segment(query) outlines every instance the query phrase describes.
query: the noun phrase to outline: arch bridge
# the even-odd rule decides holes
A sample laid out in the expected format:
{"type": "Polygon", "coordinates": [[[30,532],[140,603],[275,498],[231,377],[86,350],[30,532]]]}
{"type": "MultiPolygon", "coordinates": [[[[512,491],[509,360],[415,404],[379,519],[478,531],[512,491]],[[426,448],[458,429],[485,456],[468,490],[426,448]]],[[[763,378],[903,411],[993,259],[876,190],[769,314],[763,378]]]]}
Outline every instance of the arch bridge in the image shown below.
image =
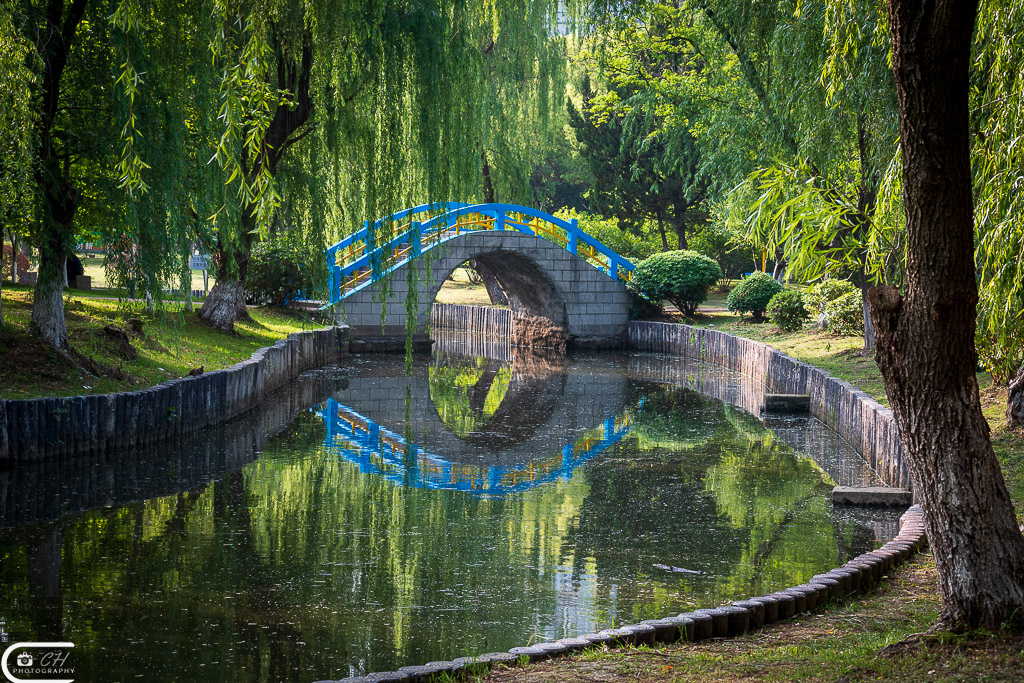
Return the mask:
{"type": "Polygon", "coordinates": [[[515,315],[544,318],[572,338],[613,338],[623,333],[634,301],[625,287],[635,265],[578,227],[576,220],[566,221],[534,208],[501,203],[467,204],[452,202],[413,207],[376,220],[327,249],[330,293],[328,304],[334,306],[338,319],[350,325],[352,336],[404,335],[409,314],[415,316],[416,331],[425,329],[433,302],[442,284],[453,270],[471,259],[489,269],[503,290],[515,315]]]}

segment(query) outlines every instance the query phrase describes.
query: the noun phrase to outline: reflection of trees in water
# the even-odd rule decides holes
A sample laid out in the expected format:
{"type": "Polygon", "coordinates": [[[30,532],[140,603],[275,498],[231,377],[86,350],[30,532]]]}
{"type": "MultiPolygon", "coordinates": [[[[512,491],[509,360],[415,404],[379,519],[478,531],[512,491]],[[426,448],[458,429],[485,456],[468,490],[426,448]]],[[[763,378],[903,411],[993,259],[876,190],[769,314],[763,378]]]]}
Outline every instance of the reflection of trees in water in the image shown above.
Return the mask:
{"type": "MultiPolygon", "coordinates": [[[[724,601],[769,578],[779,586],[801,581],[809,558],[826,558],[814,571],[830,566],[836,553],[833,525],[814,473],[742,413],[676,389],[637,384],[629,415],[635,430],[624,445],[587,464],[572,478],[503,499],[482,499],[456,493],[397,487],[382,477],[367,475],[321,448],[326,428],[314,415],[301,417],[281,439],[270,440],[259,460],[219,482],[189,492],[64,519],[62,563],[45,565],[62,586],[64,624],[74,626],[81,679],[129,677],[144,668],[170,678],[216,680],[312,680],[345,677],[348,663],[372,670],[510,647],[530,636],[562,637],[557,616],[569,601],[553,567],[571,565],[578,599],[620,621],[666,615],[688,600],[724,601]],[[703,576],[665,575],[651,567],[655,562],[702,570],[703,576]],[[595,578],[594,593],[580,587],[585,575],[595,578]]],[[[45,550],[48,536],[31,541],[0,537],[0,603],[9,627],[34,628],[29,599],[31,585],[29,554],[45,550]]],[[[513,373],[492,421],[518,381],[513,373]]]]}
{"type": "MultiPolygon", "coordinates": [[[[819,472],[809,460],[797,458],[753,417],[686,389],[641,385],[646,398],[634,402],[628,411],[632,432],[626,441],[649,456],[640,460],[617,453],[590,464],[586,472],[591,491],[582,508],[579,523],[569,534],[575,580],[591,561],[604,577],[613,566],[622,574],[619,595],[647,590],[656,601],[660,592],[644,579],[655,578],[682,594],[704,602],[761,592],[764,587],[797,584],[825,566],[833,566],[837,559],[834,526],[819,472]],[[701,570],[705,575],[680,577],[658,574],[653,562],[701,570]]],[[[634,605],[651,604],[633,594],[634,605]]],[[[657,609],[623,618],[646,617],[657,609]]]]}
{"type": "Polygon", "coordinates": [[[463,359],[459,362],[447,362],[443,364],[432,364],[428,369],[430,396],[440,419],[457,436],[464,438],[486,425],[505,397],[511,377],[511,365],[497,360],[478,357],[463,359]]]}
{"type": "Polygon", "coordinates": [[[525,354],[517,351],[511,363],[480,357],[439,356],[427,371],[431,401],[440,419],[455,435],[471,444],[495,450],[511,448],[531,438],[550,418],[561,401],[566,400],[564,395],[567,377],[564,359],[556,364],[542,354],[525,354]]]}

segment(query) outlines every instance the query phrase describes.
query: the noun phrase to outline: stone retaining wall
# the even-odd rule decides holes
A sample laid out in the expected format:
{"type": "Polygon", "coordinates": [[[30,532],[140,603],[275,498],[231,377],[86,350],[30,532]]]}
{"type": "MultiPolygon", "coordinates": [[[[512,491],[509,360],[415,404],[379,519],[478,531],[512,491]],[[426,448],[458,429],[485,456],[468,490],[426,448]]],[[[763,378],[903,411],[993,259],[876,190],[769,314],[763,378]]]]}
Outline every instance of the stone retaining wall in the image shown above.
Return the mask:
{"type": "Polygon", "coordinates": [[[738,371],[764,384],[768,393],[809,394],[811,414],[837,432],[863,457],[887,486],[911,489],[909,471],[903,459],[895,421],[891,411],[849,383],[836,379],[825,372],[808,364],[799,362],[766,344],[711,329],[693,327],[684,324],[632,321],[628,327],[629,346],[634,349],[676,354],[699,359],[738,371]]]}
{"type": "Polygon", "coordinates": [[[192,490],[236,471],[259,457],[269,439],[290,426],[298,415],[345,387],[347,370],[341,365],[304,373],[263,399],[253,411],[214,429],[152,448],[77,455],[61,459],[19,463],[18,467],[0,468],[0,529],[56,520],[70,513],[146,500],[192,490]]]}
{"type": "Polygon", "coordinates": [[[191,435],[233,419],[254,409],[264,397],[292,380],[302,372],[334,362],[347,354],[348,328],[341,326],[292,334],[270,346],[258,350],[248,359],[226,369],[168,381],[155,387],[133,392],[70,397],[21,400],[0,400],[0,463],[15,463],[147,446],[169,439],[191,435]]]}

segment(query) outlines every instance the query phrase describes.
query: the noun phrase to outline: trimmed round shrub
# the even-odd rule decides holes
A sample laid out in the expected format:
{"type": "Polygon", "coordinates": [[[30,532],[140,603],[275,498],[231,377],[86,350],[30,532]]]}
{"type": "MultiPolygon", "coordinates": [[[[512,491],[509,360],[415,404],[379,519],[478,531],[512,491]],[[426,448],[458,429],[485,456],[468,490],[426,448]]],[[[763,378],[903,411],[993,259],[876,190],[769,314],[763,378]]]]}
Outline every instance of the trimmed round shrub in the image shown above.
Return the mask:
{"type": "Polygon", "coordinates": [[[829,331],[842,336],[851,336],[863,334],[863,300],[859,290],[855,289],[827,303],[824,311],[829,331]]]}
{"type": "Polygon", "coordinates": [[[844,295],[857,290],[857,286],[848,280],[830,278],[817,283],[809,287],[804,294],[804,303],[813,314],[818,315],[824,314],[828,303],[844,295]]]}
{"type": "Polygon", "coordinates": [[[770,274],[763,272],[755,272],[743,280],[729,293],[727,300],[727,306],[730,311],[741,314],[749,311],[754,319],[761,320],[769,303],[774,295],[784,289],[770,274]]]}
{"type": "Polygon", "coordinates": [[[766,310],[769,320],[782,330],[786,332],[793,332],[802,328],[804,320],[810,316],[805,307],[801,293],[793,290],[785,290],[775,294],[769,302],[766,310]]]}
{"type": "Polygon", "coordinates": [[[307,249],[298,238],[288,235],[276,235],[269,240],[257,243],[252,248],[245,285],[246,300],[249,304],[285,307],[288,303],[304,297],[311,298],[318,293],[317,282],[324,259],[317,250],[307,249]]]}
{"type": "Polygon", "coordinates": [[[681,250],[656,254],[644,260],[636,266],[628,285],[630,290],[656,302],[667,300],[688,316],[695,313],[698,305],[707,299],[707,291],[721,278],[721,269],[715,261],[705,256],[689,250],[681,250]]]}

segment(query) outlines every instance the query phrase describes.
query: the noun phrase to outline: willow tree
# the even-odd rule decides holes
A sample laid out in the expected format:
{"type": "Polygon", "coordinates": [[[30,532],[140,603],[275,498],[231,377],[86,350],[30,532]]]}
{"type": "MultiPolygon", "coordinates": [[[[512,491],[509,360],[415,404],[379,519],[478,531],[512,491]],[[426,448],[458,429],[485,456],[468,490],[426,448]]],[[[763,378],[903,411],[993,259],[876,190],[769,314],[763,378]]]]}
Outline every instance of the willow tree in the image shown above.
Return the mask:
{"type": "Polygon", "coordinates": [[[972,159],[976,204],[977,236],[977,260],[981,276],[977,341],[980,359],[997,383],[1008,386],[1007,420],[1011,425],[1024,426],[1024,225],[1024,202],[1020,190],[1024,177],[1024,152],[1018,142],[1024,133],[1024,122],[1020,115],[1024,100],[1024,4],[1018,0],[990,0],[981,4],[975,40],[972,98],[972,159]]]}
{"type": "Polygon", "coordinates": [[[981,626],[997,630],[1010,620],[1019,620],[1024,606],[1024,542],[990,439],[978,392],[974,340],[978,294],[974,256],[974,231],[968,101],[972,38],[978,0],[891,0],[888,8],[898,97],[907,239],[906,288],[901,292],[888,286],[869,290],[869,302],[878,333],[876,357],[894,413],[915,490],[921,499],[926,531],[936,559],[939,590],[943,600],[941,623],[948,627],[981,626]]]}
{"type": "MultiPolygon", "coordinates": [[[[748,238],[782,252],[791,269],[806,279],[828,274],[853,277],[865,292],[869,284],[892,281],[900,276],[900,250],[891,218],[900,208],[891,200],[879,202],[887,172],[896,153],[896,91],[888,65],[889,44],[884,14],[873,4],[838,2],[825,5],[770,3],[755,10],[733,4],[701,0],[696,3],[702,15],[734,51],[737,66],[760,111],[761,139],[772,158],[747,178],[747,192],[736,195],[745,205],[748,238]]],[[[871,326],[866,324],[866,346],[871,346],[871,326]]]]}
{"type": "Polygon", "coordinates": [[[101,69],[102,55],[94,61],[96,51],[82,49],[79,45],[83,40],[103,44],[103,9],[85,0],[5,4],[3,20],[16,26],[22,44],[30,47],[26,62],[34,66],[30,77],[16,78],[15,84],[32,81],[28,94],[35,124],[33,132],[36,151],[31,163],[37,208],[30,235],[40,252],[39,274],[30,325],[46,342],[62,353],[69,350],[62,301],[65,259],[73,243],[75,214],[81,194],[80,184],[75,182],[76,163],[85,149],[77,132],[86,126],[81,109],[74,106],[72,92],[83,95],[95,81],[92,66],[101,69]],[[82,37],[79,32],[88,11],[91,20],[97,21],[100,28],[82,37]],[[80,49],[82,59],[71,59],[75,47],[80,49]]]}
{"type": "Polygon", "coordinates": [[[229,329],[244,312],[244,288],[249,252],[254,241],[266,237],[276,221],[288,220],[288,228],[311,231],[310,249],[322,248],[324,234],[341,231],[406,205],[475,195],[485,169],[509,169],[507,183],[528,187],[529,132],[522,129],[524,112],[545,112],[559,51],[552,48],[555,3],[500,2],[483,5],[461,1],[308,3],[300,7],[266,8],[257,4],[221,8],[214,56],[221,73],[220,112],[223,128],[216,155],[229,189],[215,219],[217,281],[199,316],[216,327],[229,329]],[[324,201],[332,208],[326,211],[316,206],[324,201]]]}

